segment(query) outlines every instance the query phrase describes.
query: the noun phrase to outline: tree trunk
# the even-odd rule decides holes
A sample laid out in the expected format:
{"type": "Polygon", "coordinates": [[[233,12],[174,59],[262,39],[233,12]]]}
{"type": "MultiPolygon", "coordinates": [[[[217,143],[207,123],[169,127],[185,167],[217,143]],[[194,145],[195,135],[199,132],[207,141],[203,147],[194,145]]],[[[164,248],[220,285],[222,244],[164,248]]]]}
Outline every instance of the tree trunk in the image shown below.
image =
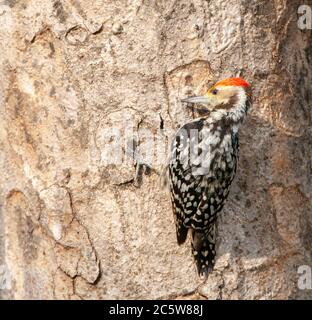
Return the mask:
{"type": "Polygon", "coordinates": [[[0,178],[0,265],[5,267],[10,281],[0,292],[1,297],[16,299],[131,299],[144,298],[273,299],[312,298],[312,292],[298,287],[300,265],[312,266],[312,137],[311,89],[312,77],[312,30],[300,30],[297,25],[299,0],[250,1],[194,0],[133,0],[66,1],[6,0],[0,2],[0,67],[1,71],[0,178]],[[157,173],[143,174],[141,181],[136,181],[134,161],[125,152],[126,146],[135,139],[138,154],[159,168],[165,157],[165,147],[175,129],[193,116],[179,101],[189,93],[202,93],[209,80],[238,75],[252,83],[254,99],[253,107],[240,131],[240,157],[237,174],[231,189],[230,196],[218,220],[217,257],[215,269],[204,284],[198,279],[189,243],[179,247],[176,242],[175,228],[169,195],[160,187],[157,173]],[[148,148],[151,134],[161,143],[148,148]]]}

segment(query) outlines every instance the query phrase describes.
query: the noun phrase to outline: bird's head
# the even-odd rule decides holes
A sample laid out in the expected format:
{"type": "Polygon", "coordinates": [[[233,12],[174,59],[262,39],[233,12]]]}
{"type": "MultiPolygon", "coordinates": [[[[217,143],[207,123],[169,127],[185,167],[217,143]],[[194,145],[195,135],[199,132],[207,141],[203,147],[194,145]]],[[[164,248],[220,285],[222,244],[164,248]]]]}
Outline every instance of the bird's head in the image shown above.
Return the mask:
{"type": "Polygon", "coordinates": [[[232,116],[239,116],[239,112],[247,114],[246,113],[251,102],[251,87],[249,83],[244,80],[240,78],[227,78],[216,83],[209,88],[207,92],[204,96],[198,96],[186,98],[181,100],[182,102],[191,103],[197,103],[206,105],[209,111],[214,110],[219,110],[225,114],[228,114],[232,116]]]}

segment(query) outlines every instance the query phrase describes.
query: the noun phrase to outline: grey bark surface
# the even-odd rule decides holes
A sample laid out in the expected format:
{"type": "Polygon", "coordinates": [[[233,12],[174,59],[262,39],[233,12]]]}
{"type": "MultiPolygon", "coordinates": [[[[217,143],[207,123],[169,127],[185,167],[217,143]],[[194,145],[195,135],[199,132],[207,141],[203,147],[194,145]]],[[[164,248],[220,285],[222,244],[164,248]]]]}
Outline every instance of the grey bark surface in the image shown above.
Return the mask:
{"type": "Polygon", "coordinates": [[[12,288],[0,291],[2,298],[25,299],[146,299],[178,298],[201,299],[271,299],[312,298],[312,290],[298,290],[298,265],[312,265],[312,114],[311,110],[312,56],[312,30],[300,31],[297,26],[297,8],[301,1],[180,0],[152,1],[135,0],[63,1],[0,1],[0,262],[9,268],[12,279],[12,288]],[[160,188],[157,174],[144,175],[140,187],[134,185],[135,168],[132,160],[126,161],[119,165],[105,165],[102,161],[106,146],[101,134],[113,127],[123,131],[126,123],[134,123],[134,134],[140,145],[145,130],[157,133],[162,126],[167,135],[193,116],[178,100],[190,93],[203,93],[208,80],[238,75],[250,81],[253,87],[254,105],[240,132],[240,157],[237,174],[227,202],[218,223],[217,265],[205,284],[198,279],[189,244],[179,247],[176,242],[175,229],[169,196],[160,188]]]}

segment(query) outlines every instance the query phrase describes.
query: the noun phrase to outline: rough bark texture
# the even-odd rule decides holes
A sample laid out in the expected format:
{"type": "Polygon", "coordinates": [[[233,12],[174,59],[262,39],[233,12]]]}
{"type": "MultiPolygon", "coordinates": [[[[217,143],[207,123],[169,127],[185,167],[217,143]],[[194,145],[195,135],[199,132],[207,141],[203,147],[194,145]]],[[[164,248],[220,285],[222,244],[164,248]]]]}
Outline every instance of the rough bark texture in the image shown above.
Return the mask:
{"type": "Polygon", "coordinates": [[[0,291],[5,298],[56,299],[158,298],[261,299],[312,298],[312,291],[297,289],[297,266],[304,264],[312,266],[312,195],[311,176],[312,142],[311,83],[312,43],[311,30],[301,31],[297,28],[297,8],[301,1],[187,0],[132,0],[62,1],[6,0],[0,3],[0,115],[0,183],[0,264],[8,265],[12,278],[12,289],[0,291]],[[120,165],[106,165],[102,162],[105,145],[101,137],[104,131],[112,127],[123,129],[126,123],[134,122],[136,140],[141,142],[140,130],[145,129],[155,132],[161,127],[168,133],[192,116],[178,101],[190,91],[200,94],[207,80],[240,74],[253,84],[254,106],[240,132],[241,154],[237,176],[218,224],[218,255],[215,269],[206,283],[201,283],[196,274],[189,245],[177,246],[169,196],[159,188],[159,180],[156,174],[144,175],[139,188],[132,183],[135,173],[133,162],[127,161],[120,165]]]}

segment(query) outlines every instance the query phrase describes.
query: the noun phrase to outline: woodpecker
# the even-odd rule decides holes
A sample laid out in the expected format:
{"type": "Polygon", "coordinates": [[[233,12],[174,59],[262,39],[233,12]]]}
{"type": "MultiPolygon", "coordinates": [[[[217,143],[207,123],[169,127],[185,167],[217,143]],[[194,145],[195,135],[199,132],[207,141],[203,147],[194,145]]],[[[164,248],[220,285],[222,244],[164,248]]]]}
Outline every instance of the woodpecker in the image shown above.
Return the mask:
{"type": "Polygon", "coordinates": [[[169,160],[165,170],[169,184],[172,206],[175,219],[177,240],[179,246],[185,242],[189,229],[191,234],[192,250],[199,276],[207,277],[214,267],[215,261],[216,222],[218,214],[222,209],[229,193],[229,189],[235,175],[239,153],[238,130],[240,125],[252,103],[250,84],[241,78],[229,78],[220,81],[211,86],[205,95],[186,98],[181,101],[190,104],[200,104],[205,107],[201,109],[201,116],[183,125],[178,131],[173,139],[171,144],[169,160]]]}

